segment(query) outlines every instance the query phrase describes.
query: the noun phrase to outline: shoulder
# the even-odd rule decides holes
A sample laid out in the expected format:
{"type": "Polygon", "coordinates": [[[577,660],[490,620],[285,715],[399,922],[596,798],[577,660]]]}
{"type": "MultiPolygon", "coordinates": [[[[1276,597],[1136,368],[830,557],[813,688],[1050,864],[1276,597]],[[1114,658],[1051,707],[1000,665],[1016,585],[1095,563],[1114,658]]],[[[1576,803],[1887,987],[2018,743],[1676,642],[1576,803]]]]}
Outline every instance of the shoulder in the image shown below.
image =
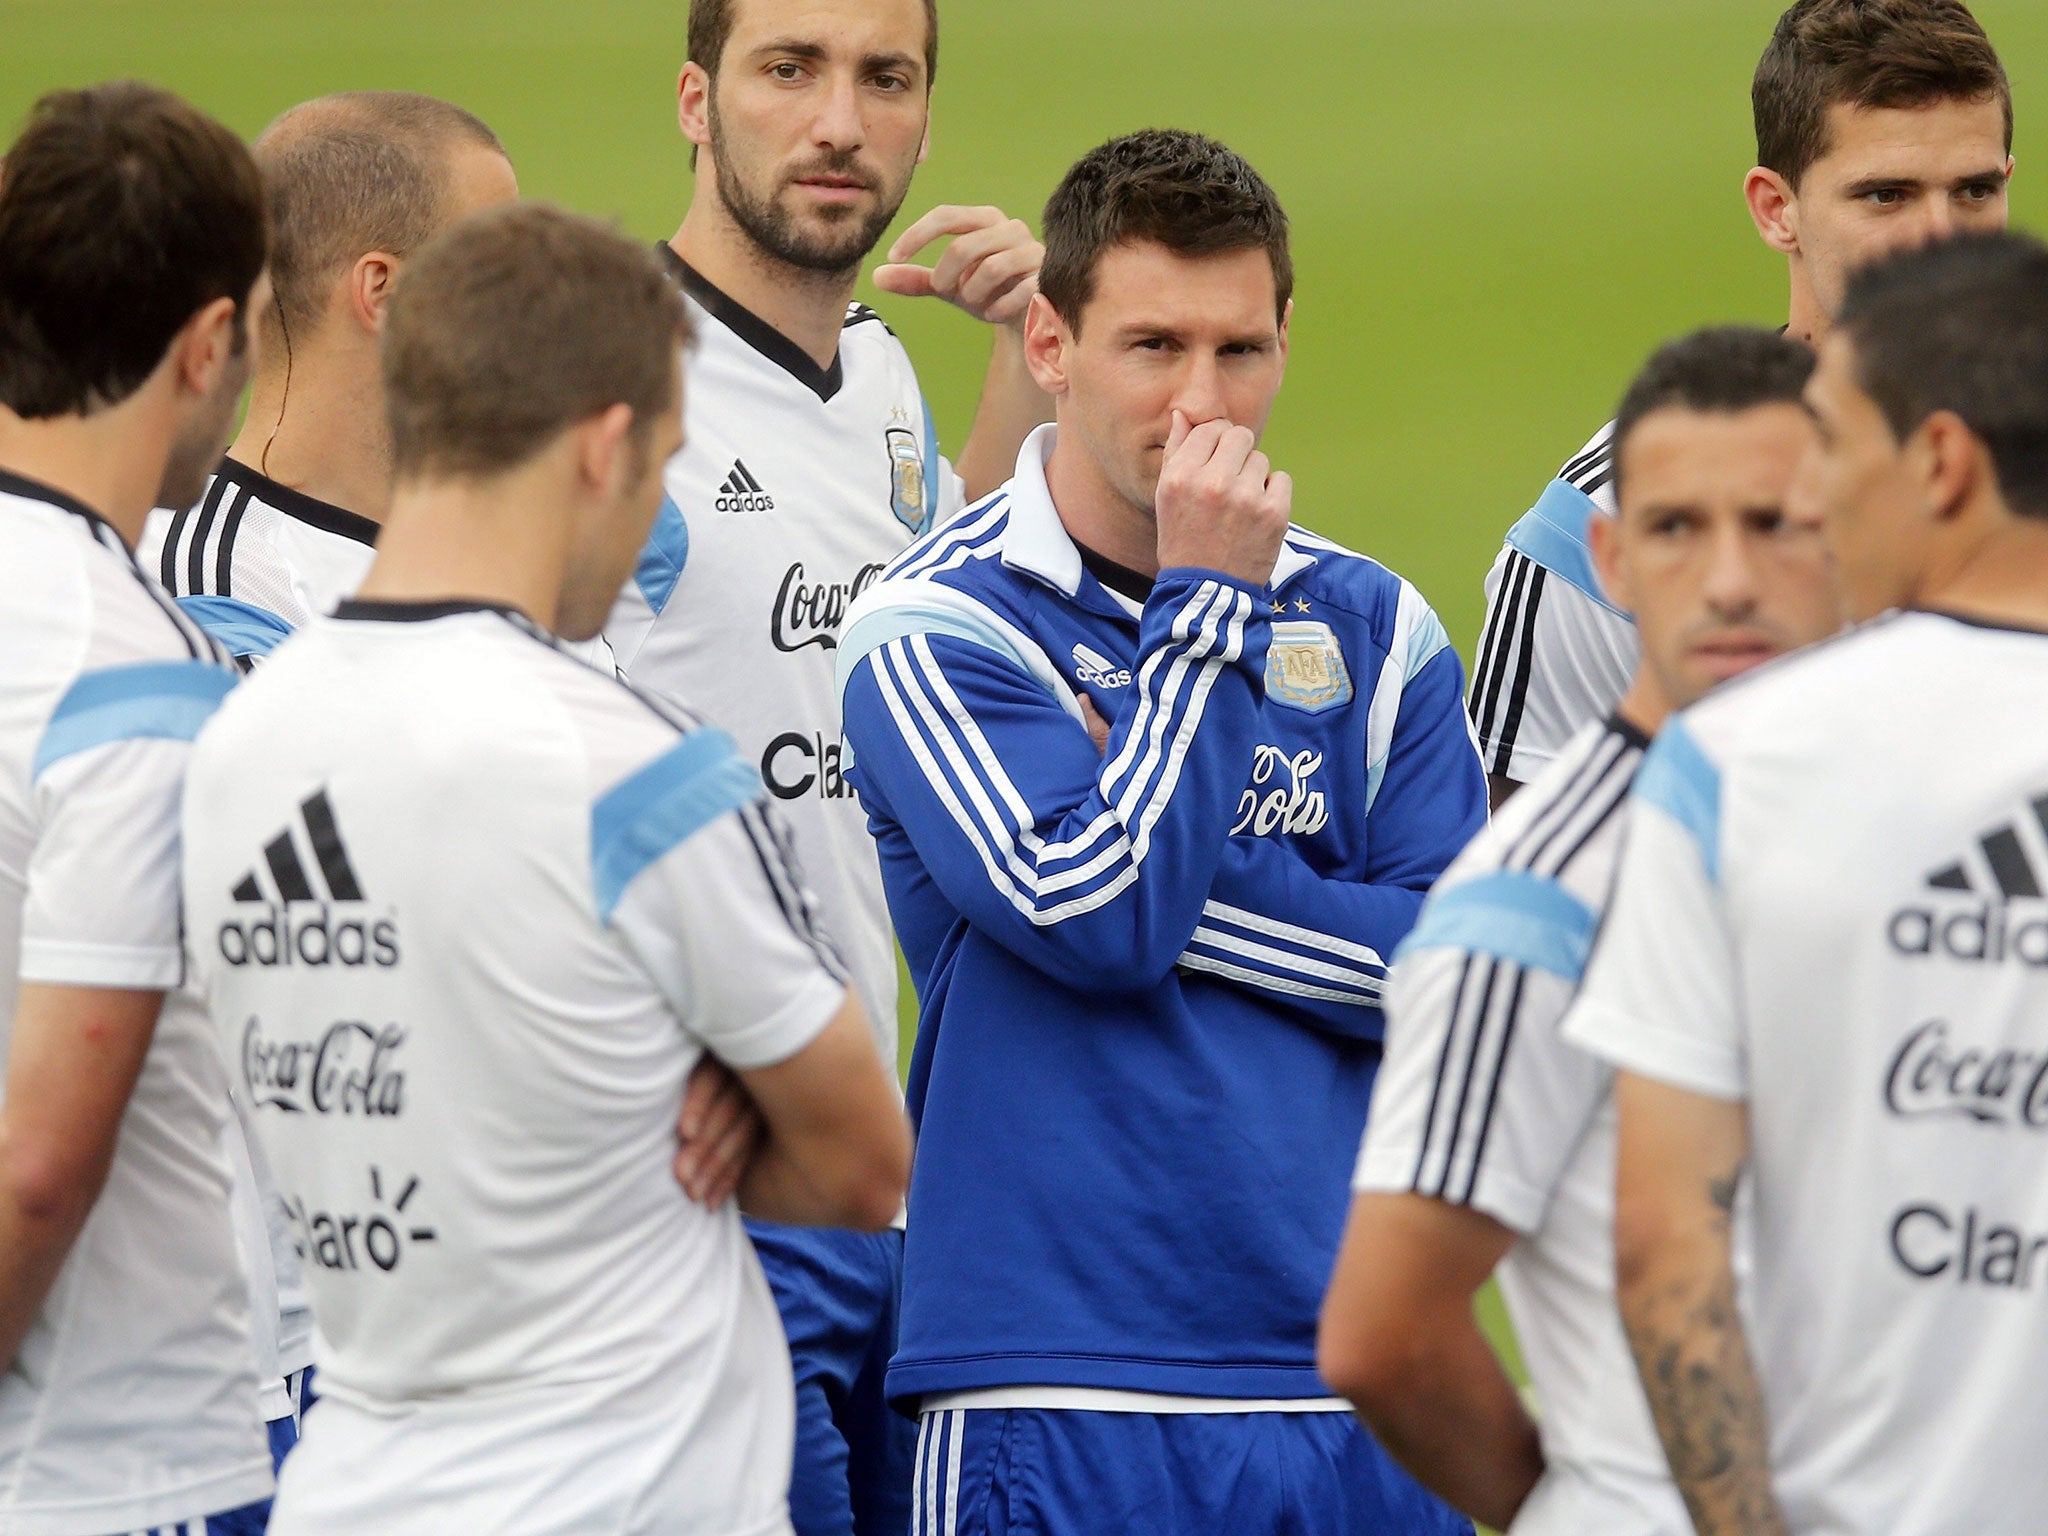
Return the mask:
{"type": "Polygon", "coordinates": [[[965,590],[1004,584],[1002,557],[1011,528],[1011,504],[1007,486],[975,502],[944,524],[918,537],[886,566],[882,584],[904,581],[935,582],[965,590]]]}
{"type": "Polygon", "coordinates": [[[1555,478],[1571,486],[1597,503],[1602,511],[1613,512],[1611,485],[1613,478],[1614,421],[1609,421],[1574,455],[1562,466],[1555,478]]]}
{"type": "Polygon", "coordinates": [[[1682,735],[1718,762],[1740,754],[1753,744],[1781,744],[1800,737],[1820,742],[1829,737],[1829,721],[1867,711],[1868,688],[1895,677],[1902,651],[1914,651],[1926,637],[1921,628],[1929,616],[1894,612],[1777,658],[1719,686],[1713,693],[1673,718],[1680,730],[1674,734],[1669,723],[1659,737],[1682,735]]]}
{"type": "Polygon", "coordinates": [[[1426,663],[1450,648],[1449,637],[1436,613],[1415,585],[1376,560],[1298,526],[1288,531],[1276,593],[1282,612],[1275,614],[1276,640],[1284,627],[1298,617],[1341,627],[1403,661],[1406,676],[1413,677],[1426,663]],[[1290,598],[1296,591],[1308,601],[1307,613],[1300,613],[1301,602],[1290,598]],[[1290,580],[1284,573],[1292,562],[1302,572],[1290,580]]]}

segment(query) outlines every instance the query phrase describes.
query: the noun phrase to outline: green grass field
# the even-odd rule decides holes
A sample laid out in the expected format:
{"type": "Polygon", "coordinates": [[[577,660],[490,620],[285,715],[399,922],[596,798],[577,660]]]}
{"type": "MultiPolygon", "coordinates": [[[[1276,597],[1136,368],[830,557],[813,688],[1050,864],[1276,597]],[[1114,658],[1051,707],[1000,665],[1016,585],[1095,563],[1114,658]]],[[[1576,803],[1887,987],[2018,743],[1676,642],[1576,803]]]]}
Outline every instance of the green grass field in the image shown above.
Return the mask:
{"type": "MultiPolygon", "coordinates": [[[[1469,660],[1481,619],[1480,581],[1506,527],[1609,412],[1630,372],[1656,341],[1711,320],[1783,321],[1783,267],[1753,237],[1738,192],[1751,159],[1747,82],[1781,0],[1268,0],[945,0],[933,150],[904,218],[937,201],[995,202],[1032,217],[1069,161],[1110,134],[1152,124],[1202,128],[1242,149],[1278,188],[1294,219],[1299,280],[1293,370],[1267,446],[1297,478],[1297,518],[1384,561],[1419,583],[1469,660]]],[[[396,86],[447,96],[483,114],[507,140],[527,192],[611,217],[650,239],[673,231],[688,194],[687,156],[673,125],[672,81],[683,56],[684,0],[269,0],[0,0],[0,120],[12,125],[42,89],[132,73],[167,83],[251,134],[292,102],[334,89],[396,86]]],[[[2014,76],[2020,120],[2015,216],[2038,228],[2048,207],[2048,112],[2033,87],[2048,76],[2048,7],[2037,0],[1983,0],[1977,7],[2014,76]]],[[[917,358],[945,440],[957,446],[970,417],[986,347],[977,327],[951,311],[869,293],[917,358]]]]}

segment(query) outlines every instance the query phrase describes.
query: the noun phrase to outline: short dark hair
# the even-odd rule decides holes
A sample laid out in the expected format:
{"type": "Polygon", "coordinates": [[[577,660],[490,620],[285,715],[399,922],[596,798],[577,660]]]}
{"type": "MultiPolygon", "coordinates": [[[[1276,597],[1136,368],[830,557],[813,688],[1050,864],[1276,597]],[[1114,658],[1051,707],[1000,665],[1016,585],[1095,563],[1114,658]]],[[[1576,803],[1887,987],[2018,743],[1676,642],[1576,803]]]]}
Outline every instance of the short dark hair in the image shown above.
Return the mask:
{"type": "Polygon", "coordinates": [[[422,475],[485,476],[518,467],[568,428],[621,403],[632,408],[642,437],[660,412],[674,410],[675,361],[690,332],[681,293],[646,247],[599,223],[543,204],[519,203],[480,211],[428,245],[398,285],[388,311],[382,362],[396,473],[403,479],[422,475]]]}
{"type": "Polygon", "coordinates": [[[1811,165],[1829,152],[1828,111],[1839,103],[1865,109],[1914,108],[1944,101],[1999,101],[2004,109],[2006,149],[2011,151],[2014,109],[2007,75],[1986,33],[1962,0],[1799,0],[1780,19],[1756,70],[1752,90],[1758,164],[1779,174],[1795,187],[1811,165]]]}
{"type": "Polygon", "coordinates": [[[202,308],[224,297],[237,303],[236,338],[244,337],[246,304],[266,262],[267,234],[261,178],[247,149],[231,131],[168,92],[135,81],[45,94],[0,166],[0,402],[25,419],[83,414],[124,401],[154,373],[176,335],[202,308]]]}
{"type": "Polygon", "coordinates": [[[1044,259],[1039,278],[1040,291],[1077,334],[1082,310],[1092,296],[1097,264],[1106,251],[1123,243],[1155,242],[1186,258],[1263,248],[1272,264],[1279,310],[1283,313],[1294,289],[1287,216],[1272,189],[1244,158],[1217,141],[1188,131],[1150,129],[1116,138],[1087,153],[1067,172],[1045,207],[1043,222],[1044,259]]]}
{"type": "Polygon", "coordinates": [[[2007,508],[2018,515],[2048,518],[2048,246],[2030,235],[2009,232],[1966,235],[1893,256],[1858,272],[1850,281],[1838,323],[1853,348],[1858,380],[1902,443],[1937,411],[1952,411],[1988,449],[2007,508]]]}
{"type": "Polygon", "coordinates": [[[272,235],[272,275],[278,309],[288,336],[309,335],[322,314],[334,281],[359,257],[374,250],[405,258],[424,246],[445,220],[449,189],[447,150],[455,144],[472,144],[504,154],[500,138],[477,116],[436,98],[404,92],[370,91],[335,94],[292,108],[261,134],[254,149],[268,192],[272,235]]]}
{"type": "MultiPolygon", "coordinates": [[[[692,0],[689,9],[687,38],[688,60],[697,63],[715,80],[733,27],[737,0],[692,0]]],[[[939,27],[936,0],[924,0],[927,34],[925,45],[926,87],[928,91],[935,81],[938,58],[939,27]]]]}
{"type": "Polygon", "coordinates": [[[1658,348],[1630,385],[1617,411],[1612,439],[1614,492],[1620,498],[1626,441],[1643,420],[1665,410],[1731,415],[1773,404],[1799,406],[1816,361],[1810,348],[1780,332],[1745,326],[1705,328],[1658,348]]]}

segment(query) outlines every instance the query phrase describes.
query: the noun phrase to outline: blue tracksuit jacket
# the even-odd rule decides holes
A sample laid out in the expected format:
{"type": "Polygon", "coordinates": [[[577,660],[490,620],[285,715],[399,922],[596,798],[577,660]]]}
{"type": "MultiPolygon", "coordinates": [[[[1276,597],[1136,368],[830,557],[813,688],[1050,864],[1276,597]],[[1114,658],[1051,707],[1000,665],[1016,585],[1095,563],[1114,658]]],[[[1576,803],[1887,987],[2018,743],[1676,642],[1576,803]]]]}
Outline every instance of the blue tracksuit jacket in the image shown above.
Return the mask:
{"type": "Polygon", "coordinates": [[[1462,704],[1462,671],[1439,622],[1413,587],[1374,562],[1295,530],[1267,588],[1193,568],[1163,570],[1140,616],[1086,572],[1044,486],[1052,428],[1033,435],[1011,484],[909,549],[849,614],[838,655],[847,739],[921,1007],[908,1099],[917,1128],[900,1345],[888,1379],[893,1399],[1000,1385],[1082,1386],[1230,1398],[1319,1397],[1313,1341],[1379,1054],[1384,969],[1434,880],[1485,819],[1485,784],[1462,704]],[[1114,728],[1105,755],[1089,739],[1075,700],[1084,692],[1114,728]]]}

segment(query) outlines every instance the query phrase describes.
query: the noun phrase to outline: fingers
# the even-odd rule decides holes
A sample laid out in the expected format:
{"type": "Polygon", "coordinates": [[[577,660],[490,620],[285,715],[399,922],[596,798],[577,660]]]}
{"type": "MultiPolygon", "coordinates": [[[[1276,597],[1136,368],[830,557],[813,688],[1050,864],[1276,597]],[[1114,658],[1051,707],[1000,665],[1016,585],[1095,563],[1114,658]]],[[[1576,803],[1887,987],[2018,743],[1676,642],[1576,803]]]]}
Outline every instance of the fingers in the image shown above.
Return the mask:
{"type": "Polygon", "coordinates": [[[888,250],[888,260],[892,263],[904,262],[935,240],[948,235],[958,236],[1006,222],[1007,217],[1000,209],[990,206],[940,205],[927,212],[901,234],[888,250]]]}
{"type": "Polygon", "coordinates": [[[1110,724],[1101,714],[1089,696],[1082,692],[1078,697],[1084,725],[1099,754],[1106,753],[1111,730],[1110,724]]]}
{"type": "Polygon", "coordinates": [[[1171,414],[1169,434],[1165,447],[1165,456],[1170,459],[1178,452],[1190,434],[1192,425],[1186,415],[1178,409],[1174,409],[1171,414]]]}
{"type": "Polygon", "coordinates": [[[678,1136],[686,1142],[700,1133],[707,1113],[729,1085],[737,1086],[730,1074],[716,1059],[706,1055],[693,1068],[686,1082],[684,1098],[678,1121],[678,1136]]]}
{"type": "Polygon", "coordinates": [[[877,267],[872,275],[876,286],[883,291],[905,297],[928,297],[934,295],[933,274],[930,269],[910,264],[892,263],[877,267]]]}
{"type": "Polygon", "coordinates": [[[723,1132],[703,1148],[695,1172],[695,1187],[685,1180],[685,1191],[712,1211],[719,1209],[737,1190],[762,1139],[763,1125],[758,1113],[749,1102],[723,1132]]]}
{"type": "Polygon", "coordinates": [[[1291,520],[1291,508],[1293,492],[1292,476],[1285,472],[1275,472],[1270,474],[1266,482],[1265,506],[1283,521],[1291,520]]]}

